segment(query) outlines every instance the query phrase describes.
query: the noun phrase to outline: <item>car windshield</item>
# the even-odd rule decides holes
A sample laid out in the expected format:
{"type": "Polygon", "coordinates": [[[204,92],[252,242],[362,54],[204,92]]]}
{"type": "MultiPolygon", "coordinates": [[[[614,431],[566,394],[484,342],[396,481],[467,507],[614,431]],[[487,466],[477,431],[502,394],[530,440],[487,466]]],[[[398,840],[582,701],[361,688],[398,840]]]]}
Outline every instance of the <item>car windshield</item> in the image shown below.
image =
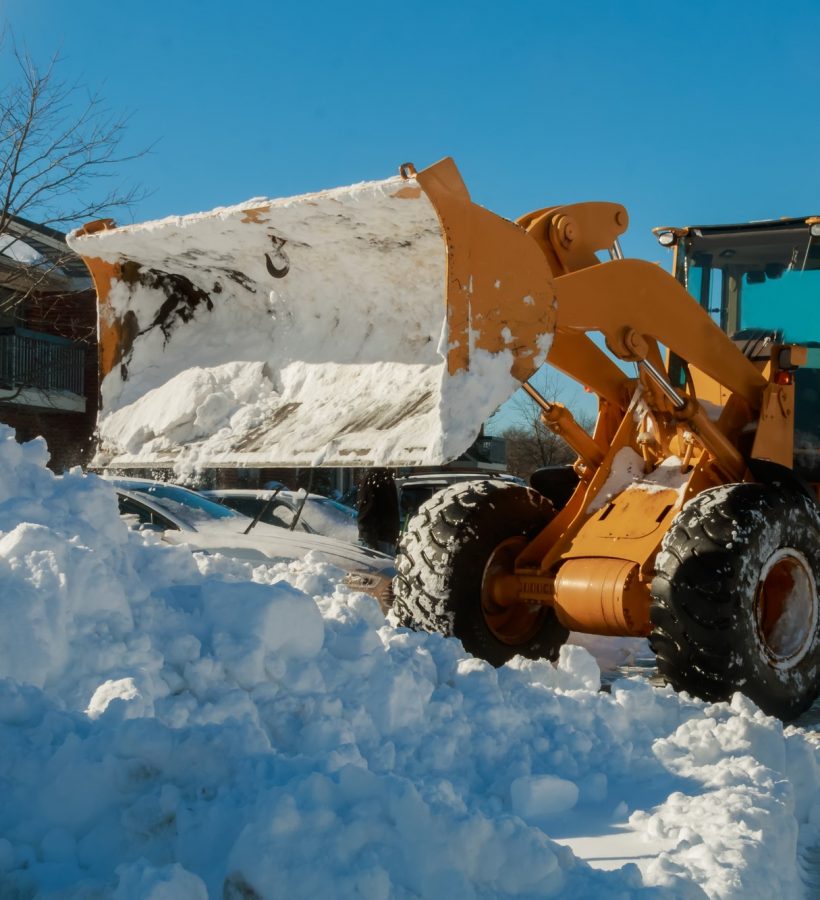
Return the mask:
{"type": "Polygon", "coordinates": [[[224,494],[220,496],[220,501],[254,520],[254,526],[260,522],[288,529],[293,527],[305,532],[314,533],[301,516],[294,527],[294,520],[295,512],[298,507],[298,502],[295,508],[291,505],[293,501],[283,496],[277,491],[271,492],[261,491],[257,494],[224,494]]]}
{"type": "Polygon", "coordinates": [[[117,485],[123,489],[148,495],[156,505],[165,509],[184,524],[194,528],[214,520],[237,519],[243,518],[240,514],[229,508],[212,501],[192,491],[175,485],[152,482],[145,482],[118,480],[117,485]]]}
{"type": "Polygon", "coordinates": [[[337,501],[327,497],[311,495],[310,500],[314,503],[321,507],[326,507],[334,510],[352,519],[356,519],[358,515],[357,510],[337,501]]]}

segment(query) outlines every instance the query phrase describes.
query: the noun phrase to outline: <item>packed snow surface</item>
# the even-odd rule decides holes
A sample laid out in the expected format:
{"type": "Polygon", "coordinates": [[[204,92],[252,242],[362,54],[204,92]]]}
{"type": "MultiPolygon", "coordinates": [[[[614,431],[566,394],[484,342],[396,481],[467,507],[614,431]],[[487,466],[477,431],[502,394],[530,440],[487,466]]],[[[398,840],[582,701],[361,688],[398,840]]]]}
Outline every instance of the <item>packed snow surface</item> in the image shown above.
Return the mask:
{"type": "Polygon", "coordinates": [[[596,660],[581,646],[564,647],[558,666],[518,659],[498,671],[465,655],[458,641],[389,627],[373,599],[340,585],[340,571],[312,560],[256,567],[165,545],[124,528],[110,486],[77,470],[58,479],[46,469],[43,442],[18,445],[5,427],[0,433],[0,748],[0,897],[305,898],[693,897],[794,898],[810,895],[806,866],[820,833],[820,773],[817,748],[804,733],[766,717],[738,695],[731,704],[707,705],[636,680],[616,680],[610,694],[600,692],[596,660]],[[590,867],[572,848],[585,855],[611,868],[590,867]]]}
{"type": "MultiPolygon", "coordinates": [[[[184,466],[426,465],[455,458],[471,445],[483,421],[520,386],[510,373],[518,340],[509,326],[503,329],[504,347],[496,354],[470,347],[469,369],[448,374],[449,334],[446,315],[446,245],[436,210],[415,179],[395,178],[280,200],[256,199],[237,206],[68,238],[76,252],[122,266],[100,315],[103,327],[119,321],[127,351],[102,382],[101,462],[142,467],[177,463],[184,466]]],[[[533,298],[512,296],[499,280],[498,302],[512,324],[533,298]]],[[[552,334],[546,324],[532,351],[538,365],[547,354],[552,334]]],[[[470,313],[470,287],[464,297],[471,345],[484,324],[470,313]]]]}

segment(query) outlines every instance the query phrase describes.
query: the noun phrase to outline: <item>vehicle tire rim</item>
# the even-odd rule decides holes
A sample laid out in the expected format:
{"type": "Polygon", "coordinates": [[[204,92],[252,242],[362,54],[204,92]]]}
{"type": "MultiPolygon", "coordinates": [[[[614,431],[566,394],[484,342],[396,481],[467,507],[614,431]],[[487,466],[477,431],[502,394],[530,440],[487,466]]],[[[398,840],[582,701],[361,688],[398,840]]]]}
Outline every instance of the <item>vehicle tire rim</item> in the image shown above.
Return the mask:
{"type": "Polygon", "coordinates": [[[547,611],[546,607],[536,603],[520,602],[507,603],[498,601],[505,595],[504,584],[505,578],[513,573],[515,557],[529,543],[525,537],[521,536],[507,539],[498,545],[488,559],[483,574],[481,592],[481,608],[486,625],[496,639],[507,645],[518,646],[526,644],[541,630],[547,611]]]}
{"type": "Polygon", "coordinates": [[[782,548],[770,556],[762,570],[757,584],[755,603],[758,635],[771,665],[778,669],[791,669],[805,656],[813,642],[818,623],[818,598],[817,585],[809,562],[801,552],[791,548],[782,548]]]}

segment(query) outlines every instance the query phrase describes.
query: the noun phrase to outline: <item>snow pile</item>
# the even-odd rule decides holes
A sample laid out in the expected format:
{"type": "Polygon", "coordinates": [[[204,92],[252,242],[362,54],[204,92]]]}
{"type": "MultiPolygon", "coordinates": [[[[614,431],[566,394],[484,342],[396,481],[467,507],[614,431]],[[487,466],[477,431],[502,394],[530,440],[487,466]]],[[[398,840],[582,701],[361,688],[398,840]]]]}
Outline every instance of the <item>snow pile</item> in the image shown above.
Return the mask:
{"type": "Polygon", "coordinates": [[[745,698],[737,694],[729,710],[712,711],[712,717],[688,721],[668,738],[656,741],[654,754],[669,771],[702,784],[703,794],[674,793],[653,813],[634,813],[632,823],[649,833],[673,838],[677,846],[647,867],[650,878],[658,878],[661,872],[686,873],[699,879],[709,872],[708,886],[712,894],[725,897],[801,896],[801,881],[791,865],[780,867],[779,884],[770,871],[773,861],[797,859],[800,822],[807,823],[803,841],[818,843],[820,819],[817,752],[799,735],[791,732],[785,737],[745,698]],[[766,853],[745,866],[737,867],[733,861],[747,860],[751,847],[766,853]]]}
{"type": "Polygon", "coordinates": [[[0,895],[133,898],[392,897],[798,897],[802,865],[820,827],[820,775],[816,750],[804,735],[763,717],[744,700],[709,707],[639,681],[617,681],[609,694],[598,692],[599,673],[592,657],[581,647],[564,647],[559,666],[519,659],[499,671],[466,656],[456,641],[389,628],[373,599],[339,585],[340,571],[313,560],[259,567],[168,547],[124,529],[112,493],[101,480],[75,472],[58,479],[45,470],[42,442],[19,446],[6,429],[0,433],[0,554],[4,583],[0,637],[0,895]],[[579,836],[632,836],[641,864],[611,870],[591,868],[570,850],[579,836]]]}
{"type": "Polygon", "coordinates": [[[415,179],[392,178],[277,201],[258,198],[236,206],[85,235],[70,235],[69,244],[80,254],[123,265],[122,278],[115,278],[101,315],[103,324],[120,323],[127,353],[102,382],[101,456],[123,466],[179,465],[181,470],[199,466],[431,465],[455,458],[470,446],[484,420],[520,386],[510,373],[519,339],[513,334],[518,318],[542,325],[533,355],[538,366],[550,347],[552,310],[495,278],[495,287],[469,281],[454,331],[470,340],[470,370],[448,375],[447,358],[452,340],[446,320],[447,248],[435,208],[415,179]],[[492,289],[504,314],[498,353],[474,347],[482,326],[495,335],[499,326],[471,312],[470,295],[492,289]]]}

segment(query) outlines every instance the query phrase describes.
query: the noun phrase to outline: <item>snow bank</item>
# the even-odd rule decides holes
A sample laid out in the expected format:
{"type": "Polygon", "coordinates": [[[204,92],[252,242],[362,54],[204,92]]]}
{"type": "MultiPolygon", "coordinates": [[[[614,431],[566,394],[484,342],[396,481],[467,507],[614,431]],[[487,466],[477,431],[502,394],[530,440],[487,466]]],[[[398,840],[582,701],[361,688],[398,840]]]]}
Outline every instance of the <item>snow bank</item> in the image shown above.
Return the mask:
{"type": "Polygon", "coordinates": [[[0,431],[0,560],[4,582],[0,639],[0,896],[155,898],[363,897],[798,897],[820,821],[818,751],[803,734],[764,717],[745,701],[709,706],[633,680],[616,681],[610,694],[598,692],[598,670],[583,647],[564,647],[559,666],[519,659],[499,671],[465,655],[456,641],[389,628],[373,599],[339,585],[340,571],[313,560],[258,567],[166,546],[124,529],[109,487],[76,471],[58,479],[44,468],[44,444],[17,445],[6,428],[0,431]],[[613,870],[591,868],[567,847],[579,835],[622,833],[626,827],[645,848],[642,863],[613,870]]]}

